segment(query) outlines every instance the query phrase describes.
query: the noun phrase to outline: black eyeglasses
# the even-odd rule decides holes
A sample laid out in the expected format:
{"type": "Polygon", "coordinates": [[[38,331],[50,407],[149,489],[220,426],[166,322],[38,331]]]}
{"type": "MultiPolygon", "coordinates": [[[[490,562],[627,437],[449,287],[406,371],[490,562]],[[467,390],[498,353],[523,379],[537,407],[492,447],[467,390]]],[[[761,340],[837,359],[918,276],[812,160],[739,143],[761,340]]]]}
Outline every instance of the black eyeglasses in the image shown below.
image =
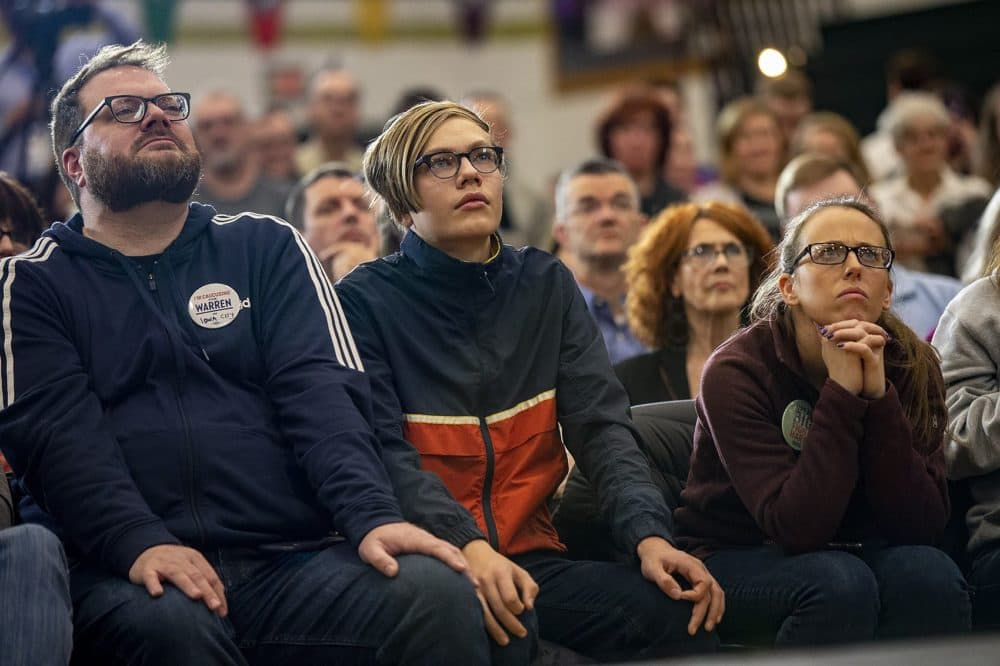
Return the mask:
{"type": "Polygon", "coordinates": [[[824,265],[837,265],[845,262],[849,252],[853,252],[860,263],[865,266],[878,269],[888,270],[892,265],[896,253],[888,247],[864,245],[850,246],[837,242],[809,243],[785,269],[785,273],[792,273],[798,265],[800,260],[808,254],[813,263],[824,265]]]}
{"type": "Polygon", "coordinates": [[[459,172],[461,159],[465,157],[477,172],[487,174],[497,171],[503,165],[503,149],[498,146],[483,146],[464,153],[458,153],[447,151],[438,152],[423,156],[414,163],[414,170],[422,165],[426,165],[432,174],[437,177],[443,179],[454,177],[459,172]]]}
{"type": "Polygon", "coordinates": [[[134,95],[118,95],[105,97],[76,129],[66,147],[73,146],[82,131],[94,120],[105,105],[109,108],[114,119],[118,122],[127,124],[138,123],[144,119],[150,101],[162,110],[166,118],[171,121],[179,121],[188,118],[190,113],[190,93],[172,92],[158,95],[150,98],[134,95]]]}
{"type": "Polygon", "coordinates": [[[750,259],[749,250],[742,244],[731,242],[719,244],[702,243],[690,248],[684,253],[684,257],[701,266],[707,266],[716,262],[719,255],[725,256],[727,262],[734,265],[748,264],[750,259]]]}

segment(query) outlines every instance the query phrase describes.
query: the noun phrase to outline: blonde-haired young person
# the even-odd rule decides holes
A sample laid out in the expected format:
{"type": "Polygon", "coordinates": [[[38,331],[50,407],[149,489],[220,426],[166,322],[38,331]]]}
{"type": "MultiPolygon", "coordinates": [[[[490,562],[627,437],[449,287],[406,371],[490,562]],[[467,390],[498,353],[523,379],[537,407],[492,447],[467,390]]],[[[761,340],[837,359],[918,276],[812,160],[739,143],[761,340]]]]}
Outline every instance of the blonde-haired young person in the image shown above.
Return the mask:
{"type": "Polygon", "coordinates": [[[712,631],[725,611],[720,590],[701,564],[672,545],[670,517],[636,444],[625,393],[615,379],[601,338],[570,272],[550,255],[532,248],[512,249],[498,235],[504,168],[502,149],[495,145],[487,125],[471,110],[448,101],[419,104],[393,119],[369,147],[363,160],[366,179],[407,232],[397,254],[360,266],[338,283],[337,290],[377,396],[374,415],[382,439],[412,443],[412,464],[436,472],[442,481],[438,488],[399,489],[409,518],[461,548],[478,583],[488,631],[498,645],[496,657],[506,662],[529,658],[537,636],[597,659],[620,660],[711,649],[718,644],[712,631]],[[594,485],[619,546],[629,555],[630,563],[569,561],[551,521],[547,502],[567,471],[563,441],[594,485]]]}

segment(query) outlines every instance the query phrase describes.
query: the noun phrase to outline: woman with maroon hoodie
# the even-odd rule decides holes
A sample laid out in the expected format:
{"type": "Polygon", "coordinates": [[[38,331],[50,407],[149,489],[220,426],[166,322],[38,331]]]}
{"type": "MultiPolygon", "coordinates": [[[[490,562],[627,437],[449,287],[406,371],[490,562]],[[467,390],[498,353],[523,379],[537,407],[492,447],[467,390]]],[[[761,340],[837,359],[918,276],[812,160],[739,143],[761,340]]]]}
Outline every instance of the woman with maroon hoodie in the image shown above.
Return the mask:
{"type": "Polygon", "coordinates": [[[970,628],[970,604],[966,584],[954,563],[932,545],[942,532],[950,510],[944,473],[943,440],[947,418],[941,374],[934,350],[890,313],[893,252],[885,225],[875,211],[857,199],[844,198],[818,202],[791,221],[778,248],[777,265],[754,296],[750,326],[722,345],[707,362],[697,403],[698,418],[688,484],[675,518],[684,545],[703,560],[726,592],[727,616],[720,628],[722,640],[798,645],[959,632],[970,628]]]}

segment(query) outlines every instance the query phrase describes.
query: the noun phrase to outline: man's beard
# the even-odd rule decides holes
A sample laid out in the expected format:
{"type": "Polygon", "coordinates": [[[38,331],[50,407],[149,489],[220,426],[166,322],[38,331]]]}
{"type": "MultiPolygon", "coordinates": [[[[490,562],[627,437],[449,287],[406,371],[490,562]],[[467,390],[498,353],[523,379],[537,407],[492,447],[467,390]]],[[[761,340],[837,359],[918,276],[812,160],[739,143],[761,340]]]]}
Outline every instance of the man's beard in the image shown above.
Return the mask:
{"type": "Polygon", "coordinates": [[[110,158],[98,152],[84,149],[80,158],[86,175],[87,187],[95,198],[103,203],[113,212],[121,212],[149,202],[181,203],[189,201],[201,176],[201,156],[194,150],[170,154],[125,156],[110,158]]]}

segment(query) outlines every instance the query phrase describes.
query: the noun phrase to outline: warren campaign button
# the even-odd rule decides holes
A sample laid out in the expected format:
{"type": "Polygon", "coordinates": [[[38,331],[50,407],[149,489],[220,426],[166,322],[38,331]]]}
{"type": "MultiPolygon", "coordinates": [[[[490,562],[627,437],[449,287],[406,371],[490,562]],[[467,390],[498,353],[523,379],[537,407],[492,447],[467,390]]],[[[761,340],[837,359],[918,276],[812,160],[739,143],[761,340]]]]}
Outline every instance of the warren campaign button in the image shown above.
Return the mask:
{"type": "Polygon", "coordinates": [[[801,399],[790,402],[783,412],[781,426],[783,436],[787,444],[796,451],[801,451],[806,439],[812,420],[811,416],[812,406],[809,402],[801,399]]]}
{"type": "Polygon", "coordinates": [[[204,328],[215,329],[226,326],[233,322],[242,308],[249,307],[249,299],[241,301],[235,289],[225,284],[219,283],[210,283],[199,288],[191,295],[188,305],[189,314],[195,323],[204,328]]]}

